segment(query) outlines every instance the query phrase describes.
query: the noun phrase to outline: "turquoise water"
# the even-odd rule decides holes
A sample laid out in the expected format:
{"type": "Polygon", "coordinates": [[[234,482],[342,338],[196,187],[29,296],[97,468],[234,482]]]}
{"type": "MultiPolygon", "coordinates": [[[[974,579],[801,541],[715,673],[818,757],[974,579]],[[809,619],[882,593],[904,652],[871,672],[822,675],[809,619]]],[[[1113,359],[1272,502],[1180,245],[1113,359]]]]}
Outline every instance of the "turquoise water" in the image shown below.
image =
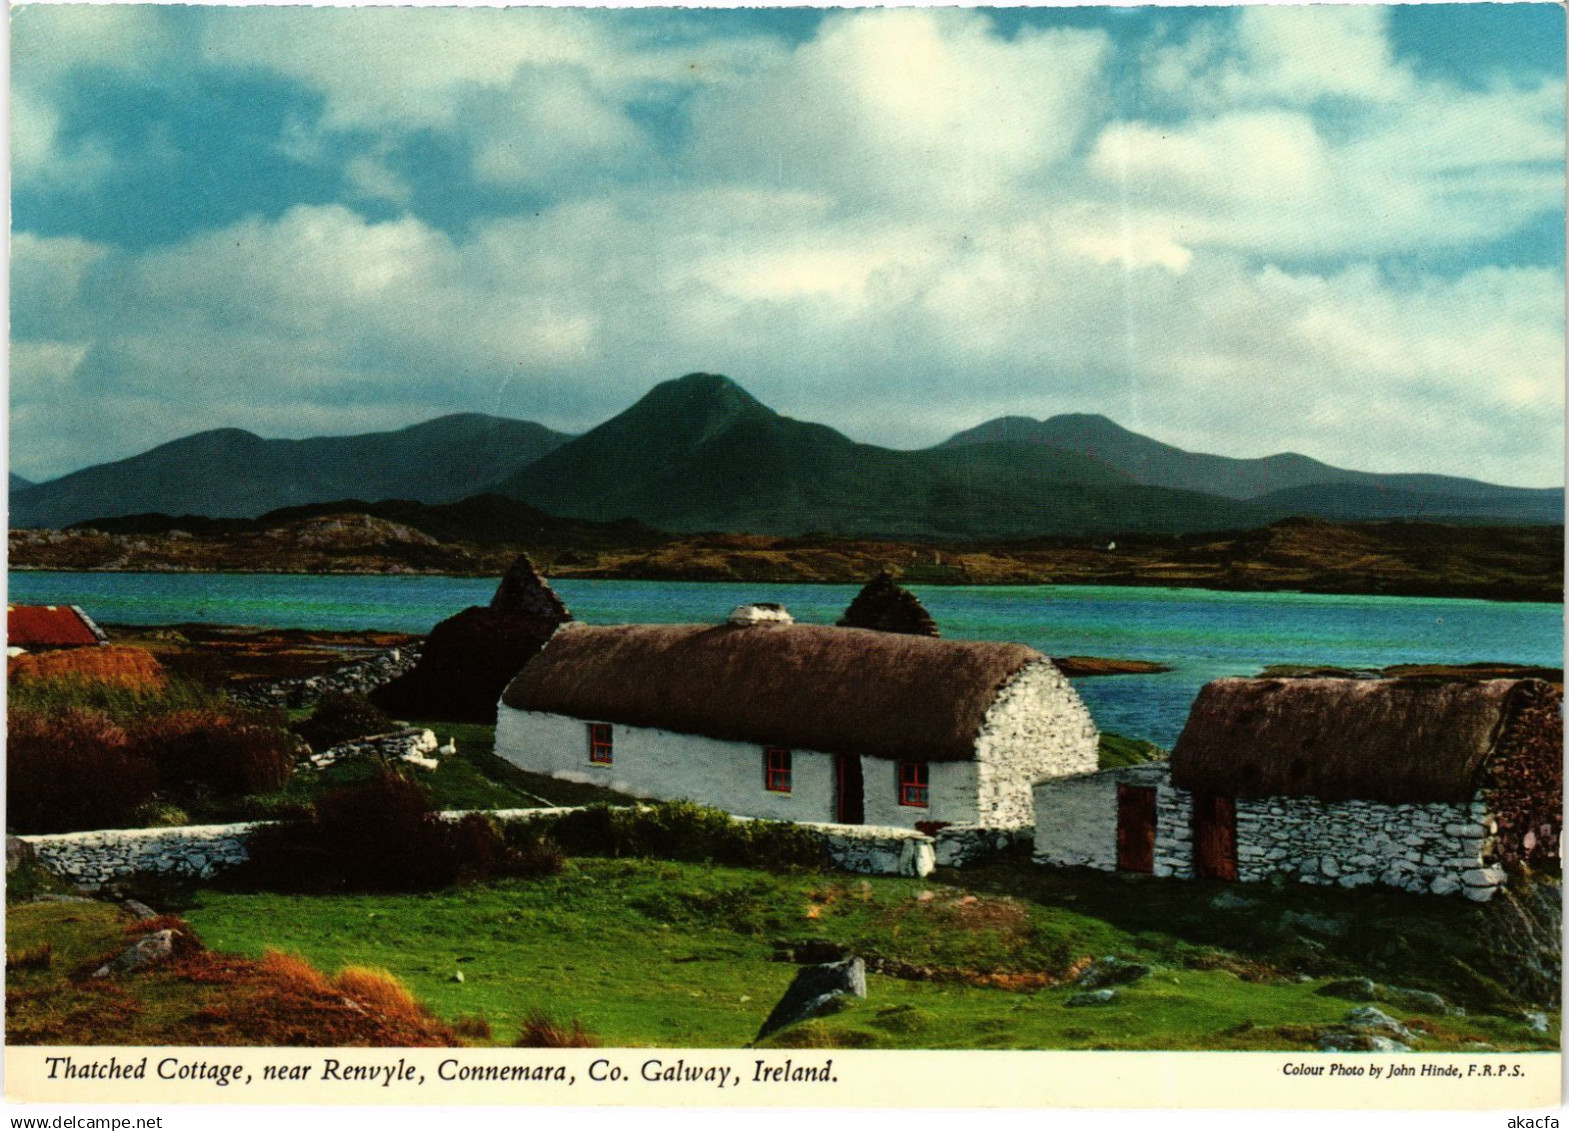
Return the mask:
{"type": "MultiPolygon", "coordinates": [[[[947,637],[1020,641],[1051,655],[1082,655],[1153,660],[1173,666],[1171,673],[1079,679],[1075,684],[1103,729],[1171,744],[1200,686],[1219,676],[1255,674],[1268,663],[1307,663],[1379,668],[1394,663],[1494,661],[1559,666],[1563,663],[1563,606],[1436,599],[1078,586],[915,588],[947,637]]],[[[151,624],[187,621],[330,629],[379,628],[420,633],[467,605],[488,603],[495,580],[429,577],[14,572],[7,577],[11,602],[83,604],[101,622],[151,624]]],[[[833,623],[858,587],[713,583],[562,580],[552,583],[579,619],[589,622],[715,622],[744,600],[782,601],[799,621],[833,623]]]]}

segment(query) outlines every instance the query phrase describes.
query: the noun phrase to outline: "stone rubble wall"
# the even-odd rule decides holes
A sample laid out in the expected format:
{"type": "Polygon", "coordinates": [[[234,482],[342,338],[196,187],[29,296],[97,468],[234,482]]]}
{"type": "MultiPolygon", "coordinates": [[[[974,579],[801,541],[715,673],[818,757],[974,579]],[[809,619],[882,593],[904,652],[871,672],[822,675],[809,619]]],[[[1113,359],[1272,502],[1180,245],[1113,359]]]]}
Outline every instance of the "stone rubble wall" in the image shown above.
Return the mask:
{"type": "MultiPolygon", "coordinates": [[[[1506,871],[1490,860],[1495,827],[1483,793],[1468,803],[1391,804],[1360,800],[1329,802],[1310,797],[1236,799],[1237,867],[1240,882],[1262,882],[1281,876],[1303,883],[1351,888],[1379,884],[1415,893],[1462,894],[1476,901],[1489,900],[1506,881],[1506,871]]],[[[1192,794],[1170,785],[1168,764],[1158,763],[1039,783],[1035,788],[1036,820],[1034,855],[1038,863],[1116,870],[1117,785],[1121,783],[1156,788],[1155,875],[1182,878],[1193,876],[1192,794]]]]}
{"type": "Polygon", "coordinates": [[[835,866],[849,872],[870,875],[898,875],[920,877],[928,875],[937,867],[934,838],[910,829],[887,826],[864,826],[810,823],[800,826],[820,836],[835,866]]]}
{"type": "Polygon", "coordinates": [[[39,860],[70,881],[90,889],[137,874],[166,874],[205,879],[248,859],[248,838],[257,823],[235,824],[111,830],[25,836],[18,838],[32,847],[39,860]]]}
{"type": "Polygon", "coordinates": [[[363,695],[409,671],[418,663],[421,650],[417,647],[389,649],[326,673],[228,689],[230,696],[245,705],[262,708],[304,708],[313,706],[327,692],[343,692],[363,695]]]}
{"type": "Polygon", "coordinates": [[[1005,851],[1016,843],[1029,841],[1035,835],[1032,827],[1001,829],[975,825],[950,825],[937,830],[934,837],[936,864],[946,867],[961,867],[1005,851]]]}
{"type": "Polygon", "coordinates": [[[1377,883],[1411,892],[1444,895],[1462,893],[1474,900],[1487,901],[1506,881],[1506,871],[1489,861],[1495,829],[1483,794],[1468,803],[1389,804],[1356,800],[1328,804],[1313,798],[1242,799],[1237,802],[1238,873],[1241,881],[1262,880],[1280,873],[1304,883],[1352,888],[1377,883]]]}
{"type": "MultiPolygon", "coordinates": [[[[90,890],[140,874],[161,874],[205,879],[248,860],[248,838],[263,822],[138,829],[117,829],[75,833],[30,835],[17,838],[31,847],[39,859],[66,879],[90,890]]],[[[857,874],[928,876],[936,866],[933,838],[910,829],[807,823],[800,826],[820,835],[835,865],[857,874]]],[[[444,819],[456,820],[472,812],[483,813],[501,822],[559,816],[574,810],[569,807],[533,809],[444,811],[444,819]]]]}
{"type": "Polygon", "coordinates": [[[387,761],[406,760],[430,768],[431,756],[438,748],[437,738],[432,730],[419,728],[404,728],[397,731],[354,739],[333,746],[302,760],[301,764],[320,770],[348,758],[377,757],[387,761]]]}
{"type": "MultiPolygon", "coordinates": [[[[1169,763],[1162,762],[1152,768],[1159,772],[1158,780],[1147,783],[1142,781],[1137,784],[1152,784],[1156,789],[1156,829],[1155,856],[1153,872],[1156,876],[1188,879],[1193,877],[1192,808],[1191,794],[1169,784],[1169,763]]],[[[1112,821],[1115,826],[1115,809],[1112,821]]]]}

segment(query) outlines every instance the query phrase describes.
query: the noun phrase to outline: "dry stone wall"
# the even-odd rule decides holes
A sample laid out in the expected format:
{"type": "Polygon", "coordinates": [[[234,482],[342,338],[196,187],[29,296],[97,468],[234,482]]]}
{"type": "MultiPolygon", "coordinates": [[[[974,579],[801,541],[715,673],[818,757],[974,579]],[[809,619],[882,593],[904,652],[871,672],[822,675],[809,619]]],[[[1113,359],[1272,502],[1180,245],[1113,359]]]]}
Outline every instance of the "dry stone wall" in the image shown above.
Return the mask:
{"type": "Polygon", "coordinates": [[[89,889],[137,874],[164,874],[206,879],[249,858],[247,842],[255,823],[112,830],[28,836],[18,838],[31,846],[39,860],[64,877],[89,889]]]}
{"type": "Polygon", "coordinates": [[[365,694],[409,671],[418,663],[421,654],[418,646],[390,649],[331,671],[316,675],[248,685],[228,690],[232,698],[248,705],[266,708],[303,708],[312,706],[327,692],[365,694]]]}
{"type": "Polygon", "coordinates": [[[951,825],[937,830],[934,837],[936,864],[946,867],[961,867],[984,859],[1006,850],[1016,843],[1028,841],[1034,833],[1033,827],[1002,829],[973,825],[951,825]]]}
{"type": "Polygon", "coordinates": [[[1489,899],[1506,880],[1504,869],[1489,863],[1494,829],[1484,798],[1467,803],[1388,804],[1356,800],[1331,803],[1312,798],[1272,798],[1237,801],[1238,875],[1241,880],[1262,880],[1280,873],[1305,883],[1351,888],[1378,883],[1416,893],[1461,894],[1480,902],[1489,899]]]}

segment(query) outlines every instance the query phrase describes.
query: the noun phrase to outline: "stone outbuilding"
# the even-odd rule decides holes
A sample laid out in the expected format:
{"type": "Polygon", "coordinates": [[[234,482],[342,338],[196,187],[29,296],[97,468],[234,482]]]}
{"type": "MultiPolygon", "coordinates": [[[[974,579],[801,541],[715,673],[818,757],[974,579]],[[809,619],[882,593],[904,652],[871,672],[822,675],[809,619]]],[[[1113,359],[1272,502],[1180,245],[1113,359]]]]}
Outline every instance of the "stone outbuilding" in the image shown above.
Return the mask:
{"type": "Polygon", "coordinates": [[[743,606],[723,625],[564,625],[506,688],[498,709],[495,752],[519,768],[655,799],[691,799],[741,815],[798,821],[928,828],[944,825],[1020,828],[1032,820],[1030,786],[1041,778],[1086,772],[1096,766],[1098,736],[1092,719],[1072,687],[1043,654],[1018,644],[948,641],[922,636],[793,623],[781,609],[743,606]]]}
{"type": "Polygon", "coordinates": [[[1427,679],[1221,679],[1202,689],[1169,761],[1037,784],[1035,857],[1039,862],[1174,876],[1256,881],[1277,877],[1349,888],[1378,883],[1407,890],[1487,899],[1508,879],[1507,865],[1559,869],[1562,820],[1562,688],[1537,680],[1442,681],[1427,679]]]}

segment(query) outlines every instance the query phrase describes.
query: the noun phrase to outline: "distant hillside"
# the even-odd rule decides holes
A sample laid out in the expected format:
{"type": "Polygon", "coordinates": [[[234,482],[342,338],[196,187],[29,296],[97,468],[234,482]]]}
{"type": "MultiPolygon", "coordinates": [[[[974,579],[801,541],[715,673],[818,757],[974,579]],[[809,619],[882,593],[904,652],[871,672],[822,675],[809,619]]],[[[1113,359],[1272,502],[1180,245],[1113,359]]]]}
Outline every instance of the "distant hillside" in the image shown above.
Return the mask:
{"type": "Polygon", "coordinates": [[[1259,524],[1266,512],[1244,502],[1139,485],[1123,472],[1081,454],[1024,443],[999,443],[911,452],[858,444],[825,425],[796,421],[767,408],[731,380],[713,374],[696,374],[661,384],[629,409],[502,481],[496,489],[554,513],[600,520],[631,517],[667,530],[761,532],[786,535],[818,531],[848,536],[963,538],[1138,530],[1192,531],[1259,524]]]}
{"type": "Polygon", "coordinates": [[[203,538],[262,533],[329,516],[362,515],[412,529],[442,543],[466,543],[481,546],[524,546],[534,548],[648,548],[670,541],[669,536],[635,521],[602,523],[552,516],[521,501],[487,493],[449,504],[427,504],[409,500],[389,500],[375,503],[346,499],[274,510],[255,518],[212,519],[196,515],[172,516],[158,513],[96,518],[72,525],[69,529],[116,535],[162,535],[177,531],[203,538]]]}
{"type": "Polygon", "coordinates": [[[1376,483],[1351,482],[1307,485],[1274,492],[1256,498],[1253,502],[1282,514],[1308,516],[1334,520],[1360,520],[1402,518],[1423,520],[1555,524],[1564,522],[1563,491],[1492,487],[1485,492],[1465,494],[1449,490],[1423,490],[1391,486],[1390,481],[1440,480],[1435,476],[1386,476],[1376,483]]]}
{"type": "Polygon", "coordinates": [[[17,492],[34,486],[33,482],[22,477],[14,473],[9,473],[9,481],[8,488],[9,492],[17,492]]]}
{"type": "Polygon", "coordinates": [[[450,505],[338,503],[275,513],[255,520],[199,520],[138,516],[102,521],[100,529],[10,531],[11,569],[385,574],[434,573],[497,577],[524,550],[552,577],[775,583],[860,583],[888,569],[908,585],[1117,585],[1457,597],[1559,603],[1563,597],[1564,527],[1541,525],[1498,527],[1407,522],[1344,524],[1293,518],[1264,528],[1211,535],[1132,534],[1115,539],[1060,536],[1008,542],[950,542],[731,534],[668,536],[635,523],[602,523],[546,517],[525,504],[492,496],[450,505]],[[444,521],[461,537],[432,541],[444,521]],[[495,542],[462,538],[479,533],[495,542]]]}
{"type": "Polygon", "coordinates": [[[1428,474],[1378,474],[1341,469],[1298,454],[1284,453],[1252,460],[1185,451],[1126,429],[1100,414],[1066,414],[1039,421],[1024,417],[1001,417],[954,435],[937,447],[944,449],[998,442],[1029,443],[1090,456],[1122,472],[1138,483],[1187,490],[1258,502],[1277,516],[1302,515],[1342,519],[1435,518],[1557,523],[1563,521],[1563,490],[1501,487],[1476,480],[1428,474]]]}
{"type": "Polygon", "coordinates": [[[451,502],[474,494],[502,476],[542,456],[570,438],[534,423],[475,414],[454,414],[392,432],[292,440],[268,440],[236,428],[197,433],[119,462],[94,466],[11,495],[11,526],[60,528],[82,520],[151,512],[204,515],[211,518],[252,517],[280,507],[351,497],[372,499],[401,498],[430,503],[451,502]]]}

